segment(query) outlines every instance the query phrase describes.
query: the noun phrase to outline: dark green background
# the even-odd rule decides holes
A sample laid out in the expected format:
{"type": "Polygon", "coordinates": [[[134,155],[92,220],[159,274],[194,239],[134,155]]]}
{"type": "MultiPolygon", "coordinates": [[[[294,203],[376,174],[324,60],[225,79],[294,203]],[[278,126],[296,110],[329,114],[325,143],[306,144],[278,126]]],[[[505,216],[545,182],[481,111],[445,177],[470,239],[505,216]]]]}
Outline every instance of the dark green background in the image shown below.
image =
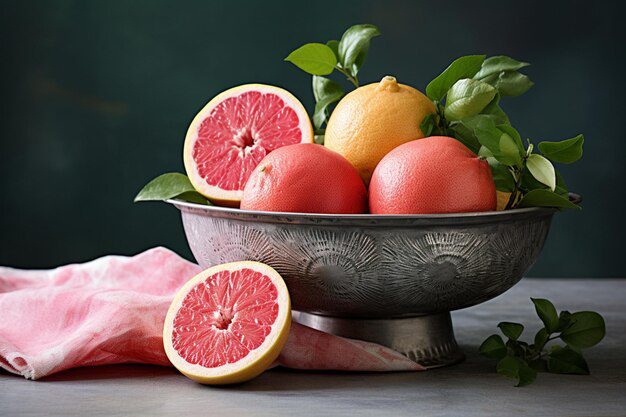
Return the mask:
{"type": "Polygon", "coordinates": [[[522,135],[538,140],[558,140],[585,133],[585,155],[581,162],[561,169],[571,189],[585,195],[584,211],[558,213],[541,258],[529,275],[537,276],[594,277],[623,276],[624,200],[623,196],[625,144],[624,130],[625,58],[623,13],[617,2],[475,1],[329,1],[293,2],[263,1],[3,1],[0,21],[2,114],[0,152],[0,264],[21,267],[50,267],[112,253],[131,254],[161,244],[190,257],[177,210],[162,203],[132,204],[133,195],[151,178],[166,171],[183,171],[181,152],[185,131],[194,114],[215,94],[237,84],[256,82],[275,84],[291,90],[311,109],[310,78],[282,59],[302,43],[335,39],[353,23],[375,23],[384,35],[374,40],[360,79],[370,83],[389,73],[420,90],[454,58],[470,53],[505,54],[534,64],[526,71],[537,84],[527,95],[503,103],[522,135]]]}

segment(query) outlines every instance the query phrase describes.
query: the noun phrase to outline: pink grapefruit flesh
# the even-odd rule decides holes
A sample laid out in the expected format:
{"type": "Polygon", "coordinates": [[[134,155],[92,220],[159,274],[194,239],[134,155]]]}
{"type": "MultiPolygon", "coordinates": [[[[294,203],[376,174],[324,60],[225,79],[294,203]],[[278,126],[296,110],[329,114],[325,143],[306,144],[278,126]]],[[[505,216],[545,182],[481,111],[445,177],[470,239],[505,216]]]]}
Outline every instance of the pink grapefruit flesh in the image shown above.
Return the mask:
{"type": "Polygon", "coordinates": [[[314,138],[312,127],[306,111],[300,102],[290,92],[277,87],[259,84],[249,84],[232,88],[220,94],[210,101],[196,116],[189,127],[185,141],[184,154],[185,167],[190,181],[199,192],[214,202],[232,206],[238,206],[245,185],[251,172],[268,153],[283,146],[299,143],[312,143],[314,138]]]}
{"type": "Polygon", "coordinates": [[[287,289],[279,274],[269,266],[256,262],[237,262],[215,266],[202,272],[187,283],[177,294],[167,314],[164,327],[164,346],[169,359],[183,374],[199,382],[209,384],[226,384],[242,382],[261,374],[277,358],[287,338],[290,325],[290,303],[287,289]]]}

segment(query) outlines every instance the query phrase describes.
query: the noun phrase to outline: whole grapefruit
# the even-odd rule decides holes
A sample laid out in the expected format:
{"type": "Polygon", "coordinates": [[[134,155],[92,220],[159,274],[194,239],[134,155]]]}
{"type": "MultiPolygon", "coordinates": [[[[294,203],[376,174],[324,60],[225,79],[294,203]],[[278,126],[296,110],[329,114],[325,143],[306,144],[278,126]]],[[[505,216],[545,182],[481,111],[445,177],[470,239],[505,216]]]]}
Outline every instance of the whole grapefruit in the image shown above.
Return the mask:
{"type": "Polygon", "coordinates": [[[346,95],[338,104],[331,114],[325,133],[325,146],[341,154],[356,168],[367,185],[375,168],[386,154],[401,144],[424,137],[419,125],[425,116],[435,112],[434,104],[421,92],[409,86],[398,83],[394,77],[386,76],[379,82],[360,87],[346,95]]]}
{"type": "Polygon", "coordinates": [[[252,173],[244,189],[241,204],[241,209],[282,212],[349,214],[365,213],[367,203],[367,191],[356,169],[342,156],[318,144],[297,144],[283,147],[274,151],[264,158],[252,173]]]}
{"type": "Polygon", "coordinates": [[[369,202],[371,214],[417,214],[491,211],[496,209],[496,190],[489,165],[461,143],[452,137],[427,137],[401,145],[384,157],[376,168],[372,177],[369,190],[369,202]]]}

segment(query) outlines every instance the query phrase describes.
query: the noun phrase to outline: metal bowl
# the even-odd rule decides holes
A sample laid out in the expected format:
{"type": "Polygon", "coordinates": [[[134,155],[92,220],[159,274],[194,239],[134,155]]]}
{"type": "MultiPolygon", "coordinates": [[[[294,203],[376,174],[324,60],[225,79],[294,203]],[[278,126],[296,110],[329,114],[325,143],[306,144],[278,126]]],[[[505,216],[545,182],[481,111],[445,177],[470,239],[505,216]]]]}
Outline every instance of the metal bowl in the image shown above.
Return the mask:
{"type": "Polygon", "coordinates": [[[180,210],[188,242],[197,261],[204,267],[232,261],[251,260],[263,262],[275,268],[285,280],[289,289],[296,320],[316,328],[345,336],[378,342],[394,348],[426,366],[438,366],[455,362],[462,358],[452,334],[449,311],[468,307],[496,297],[516,284],[537,259],[545,241],[555,208],[530,208],[493,212],[430,215],[341,215],[259,212],[212,206],[206,206],[175,200],[168,200],[180,210]]]}

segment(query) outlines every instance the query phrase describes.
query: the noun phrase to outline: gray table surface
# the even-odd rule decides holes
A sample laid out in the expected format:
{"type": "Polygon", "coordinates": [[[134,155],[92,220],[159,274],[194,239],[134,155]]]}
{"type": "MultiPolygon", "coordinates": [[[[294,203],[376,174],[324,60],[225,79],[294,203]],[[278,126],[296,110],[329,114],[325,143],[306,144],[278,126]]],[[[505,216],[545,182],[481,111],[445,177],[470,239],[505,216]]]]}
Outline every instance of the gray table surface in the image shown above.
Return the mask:
{"type": "Polygon", "coordinates": [[[483,416],[487,415],[578,416],[626,416],[626,280],[584,280],[526,279],[505,294],[484,304],[452,313],[457,339],[467,354],[467,361],[451,367],[416,373],[348,373],[300,372],[275,368],[247,384],[225,388],[206,387],[192,382],[172,369],[151,366],[125,365],[70,370],[39,381],[27,381],[20,377],[0,372],[0,416],[133,416],[196,415],[219,416],[253,415],[260,416],[323,416],[342,415],[375,416],[483,416]],[[540,374],[536,382],[528,387],[514,389],[512,381],[496,374],[494,361],[480,357],[476,351],[482,340],[494,332],[497,322],[502,320],[522,322],[527,328],[525,334],[534,334],[540,325],[529,300],[530,296],[547,298],[553,301],[558,309],[599,311],[606,319],[607,335],[601,344],[587,351],[586,356],[592,373],[589,377],[540,374]]]}

